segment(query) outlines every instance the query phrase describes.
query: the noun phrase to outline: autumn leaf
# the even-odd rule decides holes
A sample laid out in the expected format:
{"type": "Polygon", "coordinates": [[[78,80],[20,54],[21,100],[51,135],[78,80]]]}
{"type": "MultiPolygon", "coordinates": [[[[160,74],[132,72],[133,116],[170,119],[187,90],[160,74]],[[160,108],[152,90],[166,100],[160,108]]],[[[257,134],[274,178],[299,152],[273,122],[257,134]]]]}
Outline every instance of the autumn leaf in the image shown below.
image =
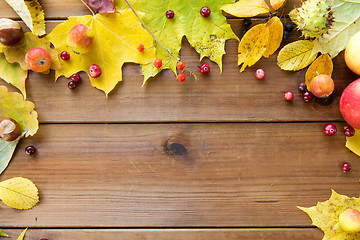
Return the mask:
{"type": "Polygon", "coordinates": [[[250,0],[252,1],[246,0],[240,0],[235,3],[229,4],[228,4],[220,8],[222,10],[225,12],[234,16],[244,18],[249,17],[253,17],[257,15],[270,12],[270,10],[267,4],[264,0],[250,0]]]}
{"type": "Polygon", "coordinates": [[[72,54],[70,60],[61,62],[61,68],[56,71],[55,75],[56,79],[62,76],[69,78],[72,74],[81,71],[85,71],[89,76],[92,86],[104,91],[106,95],[112,91],[118,82],[122,80],[122,67],[124,63],[129,62],[144,64],[155,61],[155,48],[146,49],[142,52],[137,51],[137,47],[141,44],[145,46],[149,46],[153,45],[153,39],[149,33],[144,29],[132,11],[127,9],[118,14],[97,14],[94,16],[86,15],[88,16],[71,17],[63,23],[56,26],[53,30],[47,37],[54,45],[57,52],[67,51],[73,53],[69,48],[65,41],[67,34],[74,25],[81,23],[90,27],[95,34],[94,46],[88,53],[78,54],[72,54]],[[93,64],[98,64],[102,70],[102,74],[97,78],[91,78],[88,73],[89,67],[93,64]]]}
{"type": "Polygon", "coordinates": [[[95,13],[106,13],[111,14],[115,13],[115,11],[114,0],[84,0],[89,7],[94,10],[95,13]]]}
{"type": "Polygon", "coordinates": [[[286,46],[281,49],[278,55],[277,59],[278,65],[282,70],[286,70],[295,71],[300,70],[306,67],[314,61],[316,57],[316,54],[313,54],[312,49],[313,51],[314,43],[309,40],[299,40],[286,45],[286,46]]]}
{"type": "Polygon", "coordinates": [[[359,156],[360,156],[360,131],[359,129],[355,129],[355,135],[351,137],[346,137],[346,144],[345,146],[351,151],[359,156]]]}
{"type": "MultiPolygon", "coordinates": [[[[172,69],[176,75],[176,66],[178,59],[183,37],[185,36],[190,44],[200,55],[200,60],[206,57],[218,64],[222,71],[222,57],[225,53],[225,42],[229,39],[238,39],[232,30],[226,19],[223,15],[220,7],[228,3],[232,3],[236,0],[214,0],[208,1],[188,0],[185,5],[181,0],[147,1],[149,0],[131,0],[130,3],[138,12],[143,12],[144,16],[142,18],[145,23],[164,46],[171,52],[174,57],[170,57],[168,52],[158,44],[155,45],[156,49],[156,58],[163,59],[163,65],[161,69],[172,69]],[[211,15],[206,18],[200,15],[200,9],[205,5],[211,9],[211,15]],[[175,14],[174,18],[170,19],[166,19],[165,12],[170,9],[173,10],[175,14]]],[[[144,77],[144,83],[151,77],[156,75],[160,71],[153,66],[153,62],[146,65],[142,65],[142,70],[144,77]]],[[[127,4],[123,1],[114,1],[118,9],[128,8],[127,4]]],[[[151,43],[144,46],[151,47],[151,43]]]]}
{"type": "Polygon", "coordinates": [[[285,4],[286,0],[270,0],[270,4],[274,10],[278,10],[279,9],[285,4]]]}
{"type": "Polygon", "coordinates": [[[268,43],[270,34],[269,29],[265,24],[258,24],[250,29],[242,38],[238,48],[238,65],[243,64],[239,72],[243,72],[247,66],[252,66],[262,57],[266,50],[268,43]]]}
{"type": "Polygon", "coordinates": [[[359,240],[359,236],[356,234],[347,233],[343,231],[339,224],[339,215],[344,211],[348,209],[355,209],[360,210],[360,198],[350,198],[344,195],[341,195],[332,190],[332,194],[329,200],[322,202],[318,202],[316,206],[310,207],[311,208],[299,207],[299,208],[308,214],[312,221],[312,224],[318,227],[324,232],[324,236],[323,240],[345,240],[343,239],[352,240],[359,240]]]}
{"type": "Polygon", "coordinates": [[[313,54],[317,54],[319,51],[323,54],[329,54],[333,58],[337,56],[345,47],[348,41],[356,32],[360,31],[360,0],[354,0],[350,1],[346,0],[326,0],[331,3],[333,12],[334,20],[335,21],[332,25],[328,33],[319,38],[314,41],[314,45],[313,54]]]}
{"type": "Polygon", "coordinates": [[[333,63],[329,55],[328,54],[324,54],[320,56],[310,65],[310,66],[307,71],[305,77],[305,82],[308,90],[311,91],[310,86],[311,80],[315,77],[319,75],[324,74],[331,76],[333,71],[333,63]]]}
{"type": "Polygon", "coordinates": [[[271,55],[280,47],[283,37],[283,25],[279,18],[275,16],[276,17],[272,17],[266,24],[266,26],[269,30],[269,38],[268,43],[266,47],[266,51],[263,54],[263,56],[267,58],[271,55]]]}
{"type": "Polygon", "coordinates": [[[40,36],[44,35],[46,33],[45,30],[45,19],[43,10],[38,0],[5,0],[16,12],[22,19],[29,28],[35,35],[40,36]]]}
{"type": "Polygon", "coordinates": [[[27,31],[21,41],[14,45],[7,46],[0,44],[0,52],[4,53],[7,61],[10,63],[15,63],[15,62],[19,63],[22,69],[27,70],[29,69],[25,62],[25,56],[28,51],[33,48],[43,48],[49,52],[51,56],[52,62],[51,69],[56,70],[60,68],[60,61],[58,56],[58,52],[50,48],[50,42],[45,38],[40,38],[32,33],[27,31]]]}
{"type": "Polygon", "coordinates": [[[0,174],[6,169],[12,157],[16,147],[20,139],[24,136],[25,132],[20,136],[20,137],[13,141],[6,141],[1,138],[0,139],[0,174]]]}
{"type": "Polygon", "coordinates": [[[9,63],[5,58],[4,54],[0,53],[0,77],[8,83],[11,84],[20,90],[26,100],[26,96],[25,81],[27,77],[28,73],[28,71],[22,69],[18,63],[9,63]]]}
{"type": "Polygon", "coordinates": [[[0,229],[0,236],[7,237],[9,237],[9,235],[3,232],[2,233],[2,229],[0,229]]]}
{"type": "Polygon", "coordinates": [[[25,236],[26,232],[28,229],[27,227],[24,231],[23,229],[23,231],[17,239],[18,240],[23,240],[25,236]]]}
{"type": "Polygon", "coordinates": [[[37,132],[39,124],[37,119],[38,115],[34,109],[35,105],[29,101],[24,101],[24,100],[21,94],[14,92],[9,92],[5,86],[0,86],[0,119],[4,117],[9,117],[13,119],[19,123],[22,132],[26,132],[25,138],[26,136],[33,135],[37,132]]]}

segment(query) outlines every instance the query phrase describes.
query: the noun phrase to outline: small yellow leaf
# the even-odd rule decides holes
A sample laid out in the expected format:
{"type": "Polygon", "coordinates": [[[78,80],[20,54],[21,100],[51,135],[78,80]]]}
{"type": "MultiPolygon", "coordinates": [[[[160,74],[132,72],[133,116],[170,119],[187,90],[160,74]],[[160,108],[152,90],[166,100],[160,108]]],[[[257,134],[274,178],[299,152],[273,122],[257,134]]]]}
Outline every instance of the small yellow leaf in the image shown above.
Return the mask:
{"type": "Polygon", "coordinates": [[[252,17],[261,14],[270,12],[270,10],[268,6],[264,0],[251,0],[253,1],[245,0],[238,0],[240,1],[230,4],[228,4],[220,8],[222,10],[234,16],[243,18],[244,17],[252,17]]]}
{"type": "Polygon", "coordinates": [[[305,77],[305,82],[309,91],[310,91],[310,84],[312,79],[317,76],[323,74],[330,75],[331,77],[333,70],[333,63],[329,55],[328,54],[324,54],[320,56],[310,65],[310,66],[307,71],[305,77]]]}
{"type": "Polygon", "coordinates": [[[25,236],[26,232],[28,229],[27,227],[24,231],[23,229],[23,231],[17,239],[18,240],[23,240],[25,236]]]}
{"type": "Polygon", "coordinates": [[[0,197],[3,202],[8,206],[13,208],[22,210],[31,208],[35,206],[39,201],[38,190],[34,183],[28,179],[20,177],[16,177],[0,182],[0,197]]]}
{"type": "Polygon", "coordinates": [[[266,47],[266,51],[263,54],[263,56],[267,58],[271,55],[279,48],[283,38],[283,25],[279,18],[275,16],[276,17],[272,17],[266,24],[266,27],[269,28],[269,38],[268,43],[266,47]]]}
{"type": "Polygon", "coordinates": [[[281,6],[282,7],[286,0],[270,0],[270,4],[274,10],[278,10],[281,6]]]}
{"type": "Polygon", "coordinates": [[[279,67],[283,70],[287,70],[294,71],[300,70],[306,67],[314,61],[316,57],[316,54],[312,54],[312,50],[314,46],[313,42],[312,42],[308,40],[298,40],[298,41],[290,43],[281,49],[277,58],[278,63],[277,63],[279,67]]]}
{"type": "Polygon", "coordinates": [[[346,144],[345,146],[354,153],[360,156],[360,129],[355,129],[355,135],[351,137],[346,137],[346,144]]]}
{"type": "Polygon", "coordinates": [[[247,66],[251,66],[255,64],[262,56],[266,50],[267,45],[269,40],[269,28],[267,28],[265,24],[258,24],[250,29],[242,38],[238,48],[238,65],[243,64],[239,72],[243,72],[247,66]]]}

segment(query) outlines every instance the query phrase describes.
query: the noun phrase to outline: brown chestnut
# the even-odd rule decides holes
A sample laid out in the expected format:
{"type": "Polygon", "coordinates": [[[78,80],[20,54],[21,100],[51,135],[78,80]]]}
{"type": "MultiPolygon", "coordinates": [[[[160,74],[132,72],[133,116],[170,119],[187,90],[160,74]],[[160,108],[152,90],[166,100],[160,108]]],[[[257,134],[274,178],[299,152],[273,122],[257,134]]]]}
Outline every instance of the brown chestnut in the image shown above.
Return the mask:
{"type": "Polygon", "coordinates": [[[0,18],[0,43],[1,43],[5,45],[11,45],[15,44],[21,40],[23,36],[23,31],[19,23],[10,19],[6,18],[0,18]]]}
{"type": "Polygon", "coordinates": [[[0,136],[3,140],[8,141],[13,141],[17,139],[20,135],[21,134],[21,130],[20,126],[16,121],[11,118],[7,117],[0,119],[0,136]]]}

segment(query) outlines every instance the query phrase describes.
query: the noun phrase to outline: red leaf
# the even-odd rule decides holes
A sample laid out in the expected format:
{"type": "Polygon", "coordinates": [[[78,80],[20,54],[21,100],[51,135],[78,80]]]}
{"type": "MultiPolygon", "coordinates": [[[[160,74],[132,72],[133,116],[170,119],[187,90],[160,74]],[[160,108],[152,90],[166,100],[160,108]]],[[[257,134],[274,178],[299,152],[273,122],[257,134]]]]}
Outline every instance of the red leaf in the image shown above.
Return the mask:
{"type": "Polygon", "coordinates": [[[115,11],[114,0],[85,0],[85,1],[88,5],[90,7],[96,12],[101,13],[115,13],[115,11]]]}

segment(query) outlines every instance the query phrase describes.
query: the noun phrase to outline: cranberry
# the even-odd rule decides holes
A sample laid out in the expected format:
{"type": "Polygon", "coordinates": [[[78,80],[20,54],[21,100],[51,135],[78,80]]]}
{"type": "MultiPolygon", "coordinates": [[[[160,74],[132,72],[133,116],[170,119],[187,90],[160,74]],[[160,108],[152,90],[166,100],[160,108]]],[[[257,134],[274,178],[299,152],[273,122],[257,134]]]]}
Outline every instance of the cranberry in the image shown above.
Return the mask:
{"type": "Polygon", "coordinates": [[[200,71],[202,74],[206,74],[210,72],[210,66],[207,64],[202,64],[200,67],[200,71]]]}
{"type": "Polygon", "coordinates": [[[349,126],[345,126],[344,129],[344,133],[346,137],[351,137],[355,135],[355,129],[353,127],[349,126]]]}
{"type": "Polygon", "coordinates": [[[350,163],[346,162],[345,161],[342,165],[342,167],[341,167],[343,172],[347,172],[351,170],[351,166],[350,163]]]}
{"type": "Polygon", "coordinates": [[[337,129],[335,125],[330,123],[328,124],[326,124],[323,128],[323,132],[328,136],[333,136],[337,131],[337,129]]]}
{"type": "Polygon", "coordinates": [[[305,91],[302,95],[304,101],[307,102],[307,103],[312,101],[314,97],[312,93],[308,91],[306,93],[305,91]]]}
{"type": "Polygon", "coordinates": [[[78,82],[80,81],[80,75],[78,73],[76,73],[74,74],[69,78],[73,81],[78,82]]]}
{"type": "Polygon", "coordinates": [[[211,13],[211,11],[209,7],[205,6],[201,8],[200,12],[201,16],[205,17],[209,17],[211,13]]]}
{"type": "Polygon", "coordinates": [[[178,77],[178,81],[180,82],[184,82],[186,78],[186,74],[184,73],[179,73],[177,79],[178,77]]]}
{"type": "Polygon", "coordinates": [[[32,155],[36,152],[36,148],[33,146],[27,146],[25,149],[26,154],[31,155],[32,155]]]}
{"type": "Polygon", "coordinates": [[[65,51],[63,51],[63,53],[62,51],[60,55],[61,59],[65,60],[65,61],[70,59],[70,55],[69,52],[65,51]]]}
{"type": "Polygon", "coordinates": [[[102,72],[102,71],[99,65],[95,64],[94,64],[90,66],[89,70],[89,74],[92,78],[96,78],[100,76],[102,72]]]}
{"type": "Polygon", "coordinates": [[[302,92],[303,92],[307,90],[307,86],[306,86],[305,82],[301,82],[300,84],[299,82],[298,89],[302,92]]]}
{"type": "Polygon", "coordinates": [[[169,10],[166,12],[166,16],[168,19],[172,19],[174,16],[174,11],[170,10],[169,10]]]}
{"type": "Polygon", "coordinates": [[[255,73],[255,77],[258,79],[263,79],[265,76],[265,71],[262,69],[257,69],[255,73]]]}
{"type": "Polygon", "coordinates": [[[291,101],[293,98],[293,93],[290,91],[286,91],[288,92],[285,92],[284,96],[287,101],[291,101]]]}
{"type": "Polygon", "coordinates": [[[76,88],[78,84],[77,83],[76,81],[69,81],[68,84],[68,88],[72,90],[76,88]]]}

